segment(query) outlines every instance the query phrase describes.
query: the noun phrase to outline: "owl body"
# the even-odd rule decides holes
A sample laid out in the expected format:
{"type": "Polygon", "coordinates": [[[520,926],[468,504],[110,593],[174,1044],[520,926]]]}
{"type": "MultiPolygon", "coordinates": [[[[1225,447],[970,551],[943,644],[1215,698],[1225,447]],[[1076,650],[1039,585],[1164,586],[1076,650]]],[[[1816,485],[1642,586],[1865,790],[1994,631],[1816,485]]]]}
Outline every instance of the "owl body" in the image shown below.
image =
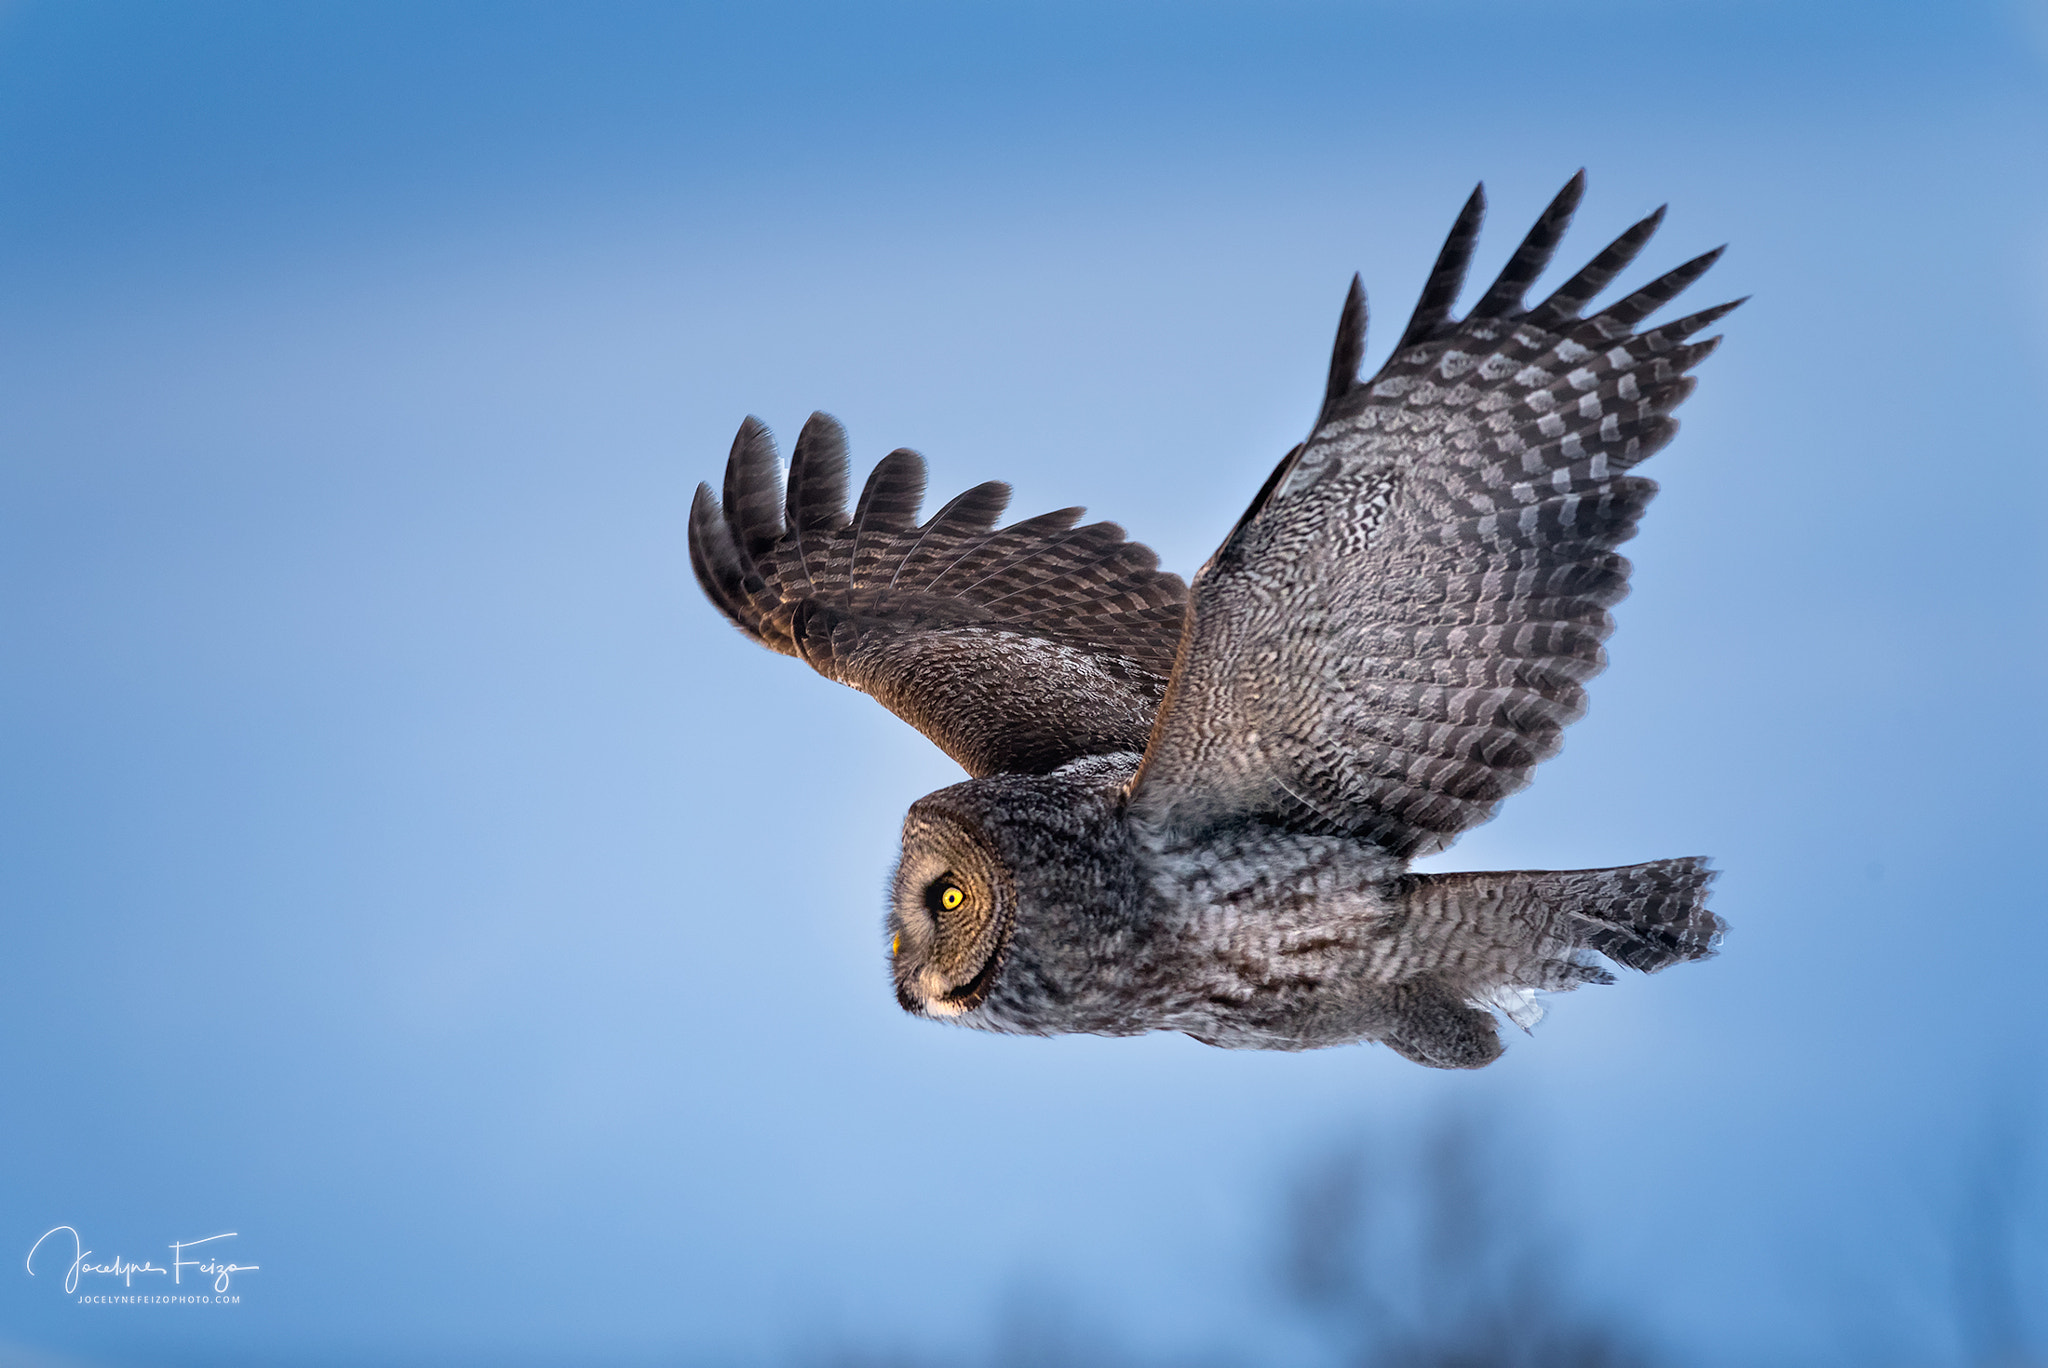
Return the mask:
{"type": "Polygon", "coordinates": [[[1376,844],[1349,836],[1301,832],[1256,821],[1226,823],[1196,835],[1134,821],[1125,799],[1142,757],[1126,753],[1088,758],[1044,776],[1005,775],[958,785],[921,799],[908,816],[889,918],[898,998],[908,1010],[980,1029],[1022,1034],[1182,1032],[1212,1045],[1295,1050],[1377,1039],[1422,1062],[1470,1068],[1498,1054],[1497,1032],[1484,1005],[1525,1014],[1534,988],[1560,989],[1606,978],[1556,907],[1537,898],[1444,898],[1441,881],[1413,875],[1376,844]],[[957,909],[926,896],[934,882],[950,878],[964,890],[957,909]],[[975,933],[993,923],[1000,938],[983,943],[975,933]]]}
{"type": "Polygon", "coordinates": [[[1724,925],[1704,904],[1711,871],[1694,857],[1605,869],[1416,875],[1409,865],[1495,813],[1582,713],[1630,567],[1618,553],[1656,489],[1633,470],[1677,431],[1671,415],[1715,341],[1688,342],[1733,303],[1638,331],[1637,325],[1702,274],[1719,253],[1698,257],[1589,317],[1582,311],[1650,239],[1662,209],[1630,229],[1537,306],[1522,303],[1566,228],[1584,183],[1575,176],[1465,318],[1450,316],[1477,234],[1484,196],[1469,200],[1386,367],[1361,381],[1366,307],[1356,278],[1341,315],[1324,402],[1308,437],[1284,457],[1190,586],[1110,523],[1081,525],[1073,508],[997,528],[1008,487],[977,485],[921,522],[923,459],[901,449],[878,464],[849,514],[845,434],[823,414],[805,424],[785,478],[767,430],[750,418],[736,437],[721,497],[700,486],[689,524],[692,562],[705,593],[747,635],[875,697],[938,742],[972,777],[914,803],[906,818],[887,922],[894,990],[907,1012],[981,1029],[1024,1034],[1182,1032],[1216,1046],[1297,1050],[1373,1039],[1433,1067],[1478,1067],[1501,1053],[1495,1014],[1527,1028],[1541,1013],[1535,996],[1611,979],[1602,960],[1645,972],[1713,954],[1724,925]]]}

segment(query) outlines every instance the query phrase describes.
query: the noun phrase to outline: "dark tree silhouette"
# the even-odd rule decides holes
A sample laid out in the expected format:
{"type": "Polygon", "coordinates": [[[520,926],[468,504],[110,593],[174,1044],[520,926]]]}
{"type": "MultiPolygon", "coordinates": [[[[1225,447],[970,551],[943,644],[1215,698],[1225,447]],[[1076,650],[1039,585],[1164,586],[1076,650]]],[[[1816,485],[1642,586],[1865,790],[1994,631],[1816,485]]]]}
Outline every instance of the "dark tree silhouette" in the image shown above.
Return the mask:
{"type": "Polygon", "coordinates": [[[1313,1321],[1336,1362],[1351,1368],[1645,1368],[1654,1358],[1627,1330],[1574,1300],[1560,1275],[1561,1245],[1537,1210],[1538,1188],[1499,1141],[1500,1132],[1468,1114],[1447,1114],[1406,1148],[1354,1139],[1332,1148],[1298,1172],[1287,1194],[1279,1263],[1280,1282],[1291,1302],[1313,1321]]]}
{"type": "Polygon", "coordinates": [[[1993,1114],[1967,1164],[1950,1233],[1953,1324],[1962,1362],[1973,1368],[2041,1368],[2048,1363],[2048,1338],[2042,1337],[2048,1304],[2048,1277],[2029,1278],[2023,1236],[2041,1228],[2041,1210],[2028,1181],[2032,1150],[2030,1128],[2010,1109],[1993,1114]]]}

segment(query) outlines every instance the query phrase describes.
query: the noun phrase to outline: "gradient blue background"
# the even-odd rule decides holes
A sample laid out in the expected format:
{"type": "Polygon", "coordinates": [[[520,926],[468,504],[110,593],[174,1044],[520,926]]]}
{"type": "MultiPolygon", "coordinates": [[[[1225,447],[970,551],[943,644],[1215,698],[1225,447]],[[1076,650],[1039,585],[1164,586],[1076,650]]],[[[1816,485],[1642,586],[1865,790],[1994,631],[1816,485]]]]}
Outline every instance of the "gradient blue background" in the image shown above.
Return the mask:
{"type": "Polygon", "coordinates": [[[2044,381],[2048,381],[2048,12],[2033,4],[1487,3],[1448,5],[5,5],[0,15],[0,1363],[777,1362],[853,1349],[974,1361],[1017,1296],[1049,1300],[1137,1357],[1317,1363],[1271,1285],[1272,1208],[1291,1165],[1320,1144],[1465,1109],[1527,1158],[1575,1293],[1679,1363],[1962,1363],[1956,1219],[1993,1146],[2033,1353],[2048,1347],[2042,866],[2044,381]],[[749,410],[789,437],[813,407],[849,424],[860,470],[896,444],[928,454],[935,498],[989,477],[1014,482],[1017,514],[1082,501],[1192,572],[1312,414],[1345,281],[1364,271],[1379,363],[1471,182],[1484,177],[1495,209],[1476,273],[1488,278],[1553,190],[1583,163],[1591,189],[1561,270],[1665,199],[1672,217],[1626,285],[1724,240],[1734,248],[1688,304],[1753,293],[1684,413],[1592,711],[1535,786],[1435,867],[1591,866],[1709,852],[1733,935],[1717,962],[1572,996],[1483,1075],[1437,1075],[1368,1047],[1285,1057],[1217,1052],[1183,1039],[1010,1041],[908,1020],[885,987],[879,901],[906,803],[958,771],[875,705],[741,639],[689,582],[684,511],[749,410]],[[76,1307],[20,1261],[58,1223],[133,1259],[228,1228],[250,1273],[233,1309],[76,1307]]]}

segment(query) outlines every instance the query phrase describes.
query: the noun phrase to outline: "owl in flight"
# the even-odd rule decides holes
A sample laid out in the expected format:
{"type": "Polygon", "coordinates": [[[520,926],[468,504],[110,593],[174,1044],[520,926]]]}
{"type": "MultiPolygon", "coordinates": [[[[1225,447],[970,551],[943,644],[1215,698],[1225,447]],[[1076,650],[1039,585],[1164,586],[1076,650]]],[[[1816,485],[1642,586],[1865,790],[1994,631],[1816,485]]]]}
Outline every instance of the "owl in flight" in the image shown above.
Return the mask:
{"type": "Polygon", "coordinates": [[[1172,1029],[1224,1048],[1304,1049],[1373,1039],[1426,1066],[1477,1068],[1501,1053],[1495,1011],[1525,1028],[1541,1014],[1534,994],[1612,980],[1598,957],[1644,972],[1713,954],[1724,923],[1703,905],[1711,871],[1696,857],[1599,870],[1412,874],[1408,865],[1491,817],[1581,713],[1631,567],[1619,554],[1656,487],[1633,468],[1671,439],[1695,367],[1719,340],[1688,342],[1735,303],[1637,331],[1720,255],[1704,254],[1589,317],[1583,310],[1652,237],[1663,209],[1634,225],[1544,301],[1524,306],[1582,196],[1583,172],[1566,185],[1465,318],[1451,317],[1484,212],[1483,187],[1465,203],[1392,357],[1372,380],[1360,380],[1367,308],[1356,277],[1343,307],[1321,412],[1188,586],[1112,523],[1079,524],[1075,507],[996,527],[1010,489],[993,481],[965,491],[920,523],[926,466],[908,449],[882,459],[849,514],[847,441],[834,419],[815,413],[795,443],[785,485],[769,431],[750,417],[735,438],[720,498],[700,485],[689,520],[692,565],[705,594],[748,636],[876,699],[932,739],[972,777],[917,801],[907,815],[887,921],[895,992],[907,1012],[1000,1032],[1129,1034],[1172,1029]]]}

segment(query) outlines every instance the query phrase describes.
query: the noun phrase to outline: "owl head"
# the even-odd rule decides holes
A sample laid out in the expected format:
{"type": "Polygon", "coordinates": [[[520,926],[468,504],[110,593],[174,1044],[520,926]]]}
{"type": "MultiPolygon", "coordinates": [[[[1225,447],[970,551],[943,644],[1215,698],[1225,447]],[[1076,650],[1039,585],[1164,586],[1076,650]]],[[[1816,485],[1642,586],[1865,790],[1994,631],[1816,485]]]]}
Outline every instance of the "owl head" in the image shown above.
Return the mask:
{"type": "Polygon", "coordinates": [[[906,1011],[923,1016],[956,1017],[979,1006],[991,992],[1017,926],[1017,899],[1014,880],[985,823],[985,812],[962,785],[930,795],[913,805],[905,821],[902,851],[893,879],[887,924],[897,998],[906,1011]]]}
{"type": "Polygon", "coordinates": [[[999,775],[955,785],[918,800],[908,812],[886,923],[896,995],[906,1012],[1004,1030],[1037,1030],[1044,1022],[1044,999],[1067,1000],[1084,993],[1104,935],[1114,933],[1118,911],[1132,906],[1131,873],[1117,816],[1122,788],[1138,761],[1134,753],[1078,760],[1048,775],[999,775]]]}

